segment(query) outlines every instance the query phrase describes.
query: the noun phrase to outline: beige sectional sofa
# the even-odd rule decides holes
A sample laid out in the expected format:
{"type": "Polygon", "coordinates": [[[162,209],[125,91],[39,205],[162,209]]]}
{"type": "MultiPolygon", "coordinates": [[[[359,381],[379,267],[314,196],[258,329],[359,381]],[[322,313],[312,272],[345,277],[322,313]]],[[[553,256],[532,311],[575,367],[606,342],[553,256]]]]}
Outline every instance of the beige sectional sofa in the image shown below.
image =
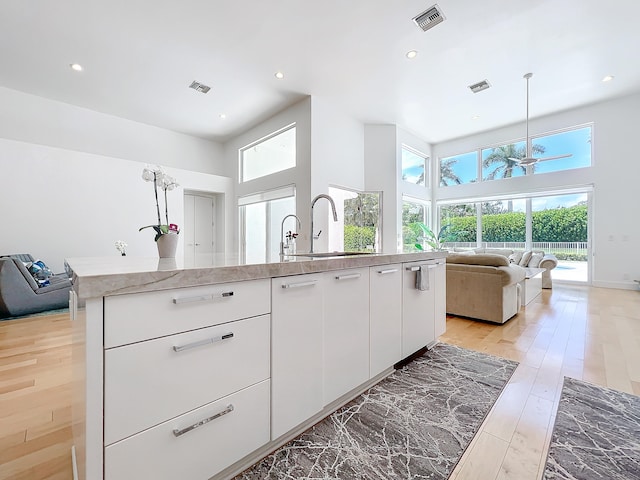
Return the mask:
{"type": "Polygon", "coordinates": [[[508,258],[510,262],[523,267],[538,268],[544,268],[545,270],[542,274],[542,288],[547,289],[552,289],[551,270],[557,266],[558,262],[557,258],[552,254],[545,254],[545,252],[538,250],[527,251],[508,249],[486,248],[478,248],[471,250],[477,254],[496,254],[504,256],[508,258]]]}
{"type": "Polygon", "coordinates": [[[446,258],[446,311],[450,314],[474,318],[497,323],[504,323],[519,311],[521,304],[520,284],[525,278],[525,268],[510,262],[506,256],[498,254],[475,254],[453,253],[446,258]]]}

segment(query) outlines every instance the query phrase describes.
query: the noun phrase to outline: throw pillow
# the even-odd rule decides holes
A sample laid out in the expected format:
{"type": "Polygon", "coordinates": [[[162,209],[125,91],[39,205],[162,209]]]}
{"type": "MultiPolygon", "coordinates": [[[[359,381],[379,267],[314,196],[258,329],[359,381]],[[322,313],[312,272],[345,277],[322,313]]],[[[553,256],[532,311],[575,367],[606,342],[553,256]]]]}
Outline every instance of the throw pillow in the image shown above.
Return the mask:
{"type": "Polygon", "coordinates": [[[522,255],[522,257],[519,262],[518,265],[524,267],[528,266],[528,264],[532,255],[532,252],[530,251],[525,251],[522,255]]]}
{"type": "Polygon", "coordinates": [[[544,253],[533,253],[531,256],[530,261],[529,259],[528,267],[535,268],[539,268],[540,263],[544,257],[544,253]]]}
{"type": "Polygon", "coordinates": [[[508,256],[510,263],[520,264],[519,263],[523,254],[523,252],[515,252],[508,256]]]}
{"type": "Polygon", "coordinates": [[[43,287],[49,285],[50,283],[49,277],[53,275],[52,271],[41,260],[37,260],[31,264],[28,268],[29,271],[38,284],[39,287],[43,287]]]}

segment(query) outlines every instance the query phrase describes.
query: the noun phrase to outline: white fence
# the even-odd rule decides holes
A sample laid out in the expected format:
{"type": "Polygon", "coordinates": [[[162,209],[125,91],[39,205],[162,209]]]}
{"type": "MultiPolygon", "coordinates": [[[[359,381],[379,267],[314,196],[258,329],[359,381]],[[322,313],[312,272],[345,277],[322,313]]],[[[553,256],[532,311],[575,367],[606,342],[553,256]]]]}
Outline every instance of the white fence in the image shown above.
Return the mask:
{"type": "MultiPolygon", "coordinates": [[[[588,250],[588,246],[587,242],[533,242],[530,249],[537,250],[541,250],[548,253],[558,252],[573,253],[586,255],[588,250]]],[[[461,248],[465,249],[482,248],[499,248],[525,250],[527,247],[525,242],[483,242],[479,245],[475,242],[446,242],[445,246],[449,248],[461,248]]]]}

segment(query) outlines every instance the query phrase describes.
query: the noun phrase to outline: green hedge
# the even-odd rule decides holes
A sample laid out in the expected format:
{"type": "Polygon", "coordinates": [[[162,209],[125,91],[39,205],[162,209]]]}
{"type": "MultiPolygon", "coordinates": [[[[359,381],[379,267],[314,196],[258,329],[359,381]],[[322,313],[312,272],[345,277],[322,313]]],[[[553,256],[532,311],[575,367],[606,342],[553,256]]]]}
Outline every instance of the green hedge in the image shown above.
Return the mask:
{"type": "MultiPolygon", "coordinates": [[[[587,242],[587,206],[583,205],[573,206],[575,207],[551,209],[533,212],[533,242],[587,242]]],[[[525,212],[512,212],[508,213],[482,215],[483,233],[482,237],[484,242],[522,242],[525,238],[525,212]]],[[[452,217],[448,220],[450,226],[446,241],[455,242],[477,242],[476,231],[476,216],[452,217]]]]}
{"type": "Polygon", "coordinates": [[[374,245],[375,239],[375,227],[371,226],[365,226],[361,227],[352,225],[344,225],[344,247],[345,251],[362,251],[371,250],[367,246],[374,245]]]}

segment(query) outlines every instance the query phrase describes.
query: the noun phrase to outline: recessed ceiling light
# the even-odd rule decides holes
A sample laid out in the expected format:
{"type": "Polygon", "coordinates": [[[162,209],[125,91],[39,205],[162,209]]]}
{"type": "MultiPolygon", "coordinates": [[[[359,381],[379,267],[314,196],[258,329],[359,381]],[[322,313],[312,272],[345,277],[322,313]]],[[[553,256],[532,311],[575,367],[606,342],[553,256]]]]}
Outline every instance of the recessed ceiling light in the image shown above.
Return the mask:
{"type": "Polygon", "coordinates": [[[223,113],[218,116],[222,119],[226,119],[227,115],[226,117],[226,114],[223,113]]]}
{"type": "Polygon", "coordinates": [[[473,120],[477,120],[481,117],[478,115],[474,115],[470,118],[473,120]]]}
{"type": "Polygon", "coordinates": [[[71,65],[70,63],[70,68],[75,71],[79,71],[77,72],[83,71],[83,67],[81,65],[76,63],[72,63],[71,65]]]}
{"type": "Polygon", "coordinates": [[[275,73],[275,77],[278,79],[282,79],[284,78],[284,74],[281,72],[279,71],[275,73]]]}
{"type": "Polygon", "coordinates": [[[614,76],[610,75],[605,76],[602,80],[602,82],[608,82],[614,79],[614,76]]]}
{"type": "Polygon", "coordinates": [[[415,50],[411,50],[406,53],[406,57],[409,59],[413,59],[417,56],[418,52],[415,50]]]}

